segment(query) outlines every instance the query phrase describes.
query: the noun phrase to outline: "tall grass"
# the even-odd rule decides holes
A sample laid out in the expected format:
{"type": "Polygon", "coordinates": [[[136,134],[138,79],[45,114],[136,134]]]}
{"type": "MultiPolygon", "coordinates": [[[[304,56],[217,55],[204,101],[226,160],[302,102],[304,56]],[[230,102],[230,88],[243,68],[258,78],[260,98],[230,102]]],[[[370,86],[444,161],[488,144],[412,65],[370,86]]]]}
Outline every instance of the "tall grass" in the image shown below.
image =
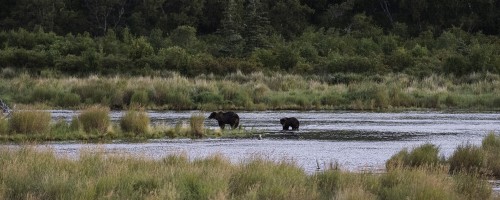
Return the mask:
{"type": "Polygon", "coordinates": [[[106,133],[110,124],[109,108],[100,106],[93,106],[84,110],[79,114],[78,119],[79,121],[82,125],[84,131],[88,133],[96,132],[99,133],[106,133]]]}
{"type": "Polygon", "coordinates": [[[409,152],[406,148],[394,155],[386,162],[386,169],[389,170],[396,169],[400,167],[409,167],[413,168],[417,167],[434,166],[438,166],[443,159],[440,159],[438,154],[439,152],[439,148],[432,144],[424,144],[417,147],[410,151],[409,152]]]}
{"type": "Polygon", "coordinates": [[[486,163],[485,164],[487,169],[490,171],[491,175],[497,178],[500,178],[500,136],[495,135],[494,133],[490,133],[483,139],[481,148],[484,150],[486,159],[486,163]]]}
{"type": "Polygon", "coordinates": [[[8,122],[9,124],[7,117],[5,117],[1,115],[0,116],[0,135],[3,135],[8,134],[9,129],[9,125],[8,122]]]}
{"type": "Polygon", "coordinates": [[[8,119],[9,125],[9,132],[16,134],[26,134],[30,135],[35,134],[43,134],[48,132],[50,128],[51,115],[48,111],[28,110],[18,110],[13,112],[9,120],[8,119]]]}
{"type": "Polygon", "coordinates": [[[485,168],[485,160],[486,162],[485,152],[479,147],[469,144],[464,144],[466,145],[461,145],[457,147],[457,148],[453,153],[448,160],[450,167],[450,172],[454,173],[459,172],[475,173],[484,172],[485,168]]]}
{"type": "Polygon", "coordinates": [[[186,155],[171,155],[159,160],[136,157],[106,155],[102,150],[96,149],[82,150],[78,159],[57,156],[51,151],[41,150],[25,146],[17,148],[0,147],[0,196],[4,199],[173,199],[314,199],[461,199],[487,199],[491,197],[491,187],[484,181],[475,176],[463,174],[449,178],[446,168],[418,168],[412,169],[398,168],[384,174],[355,173],[330,170],[309,175],[293,163],[282,161],[272,161],[258,157],[234,165],[226,158],[216,155],[201,159],[190,160],[186,155]]]}
{"type": "Polygon", "coordinates": [[[202,112],[197,114],[195,114],[191,115],[190,120],[190,128],[191,136],[196,138],[200,138],[204,136],[205,134],[204,127],[204,123],[205,117],[202,112]]]}
{"type": "Polygon", "coordinates": [[[135,133],[133,134],[138,135],[146,134],[149,132],[150,120],[150,119],[147,113],[142,110],[142,111],[133,110],[130,110],[121,118],[120,122],[120,126],[123,132],[135,133]]]}
{"type": "Polygon", "coordinates": [[[2,95],[8,97],[12,103],[31,104],[39,103],[54,107],[72,108],[97,104],[114,108],[127,108],[135,104],[156,109],[243,109],[247,110],[278,109],[344,109],[367,110],[418,109],[447,109],[496,110],[500,109],[500,75],[492,74],[479,75],[475,74],[458,78],[452,76],[434,75],[422,78],[401,74],[390,74],[382,76],[364,76],[353,74],[337,74],[307,77],[295,75],[253,73],[245,74],[240,72],[221,77],[210,75],[202,75],[192,78],[183,77],[176,73],[161,77],[102,77],[94,76],[82,78],[39,78],[22,75],[9,79],[0,79],[2,95]]]}

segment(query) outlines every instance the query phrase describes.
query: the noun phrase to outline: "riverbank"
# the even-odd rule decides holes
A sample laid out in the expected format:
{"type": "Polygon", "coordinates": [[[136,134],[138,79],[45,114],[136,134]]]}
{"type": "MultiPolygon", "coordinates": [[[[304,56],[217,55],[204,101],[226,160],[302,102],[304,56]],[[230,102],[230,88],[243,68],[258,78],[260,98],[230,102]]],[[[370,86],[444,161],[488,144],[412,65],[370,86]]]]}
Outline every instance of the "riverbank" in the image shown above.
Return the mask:
{"type": "Polygon", "coordinates": [[[147,198],[170,199],[328,199],[332,198],[345,199],[402,199],[406,198],[425,199],[488,199],[492,196],[491,186],[477,175],[471,174],[457,174],[450,177],[446,167],[397,168],[382,174],[355,173],[338,170],[333,163],[331,168],[309,175],[292,162],[281,160],[274,161],[257,157],[238,164],[233,164],[224,156],[215,155],[200,159],[191,160],[185,155],[172,155],[158,160],[142,157],[112,156],[93,151],[83,151],[77,159],[56,156],[53,152],[36,150],[30,147],[25,146],[19,149],[0,148],[0,167],[4,170],[0,171],[0,197],[8,199],[36,198],[43,199],[79,199],[114,198],[142,199],[147,198]]]}

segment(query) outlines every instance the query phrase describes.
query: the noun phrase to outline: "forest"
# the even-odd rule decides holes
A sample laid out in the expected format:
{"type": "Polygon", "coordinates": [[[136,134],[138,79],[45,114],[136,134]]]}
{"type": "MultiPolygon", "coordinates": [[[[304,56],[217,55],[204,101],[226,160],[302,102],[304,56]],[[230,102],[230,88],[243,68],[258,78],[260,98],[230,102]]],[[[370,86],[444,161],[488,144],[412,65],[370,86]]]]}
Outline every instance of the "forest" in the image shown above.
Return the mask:
{"type": "Polygon", "coordinates": [[[379,74],[402,73],[418,77],[424,77],[434,74],[452,75],[458,77],[474,73],[500,73],[500,11],[500,2],[488,0],[457,1],[403,0],[236,0],[76,0],[2,0],[0,11],[0,59],[1,77],[8,78],[20,71],[42,76],[69,75],[73,76],[102,75],[160,75],[167,72],[175,72],[188,77],[194,77],[202,74],[225,75],[238,72],[288,73],[304,75],[320,75],[340,73],[379,74]]]}

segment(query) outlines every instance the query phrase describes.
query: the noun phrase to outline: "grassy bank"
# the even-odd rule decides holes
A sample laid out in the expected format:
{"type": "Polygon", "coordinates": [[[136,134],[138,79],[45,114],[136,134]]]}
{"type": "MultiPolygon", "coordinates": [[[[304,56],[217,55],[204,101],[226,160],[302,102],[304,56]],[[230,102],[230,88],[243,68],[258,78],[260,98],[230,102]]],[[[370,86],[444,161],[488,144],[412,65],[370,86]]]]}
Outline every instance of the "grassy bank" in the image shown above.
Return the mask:
{"type": "Polygon", "coordinates": [[[54,141],[80,140],[89,142],[94,141],[106,141],[117,139],[132,141],[143,141],[148,139],[167,138],[191,138],[232,137],[252,137],[255,133],[250,130],[246,130],[241,127],[237,129],[221,131],[220,129],[213,130],[204,127],[205,116],[201,113],[193,114],[189,120],[183,121],[178,121],[175,126],[169,126],[162,124],[151,124],[149,117],[145,111],[141,109],[132,109],[126,112],[123,118],[117,123],[112,123],[110,117],[110,111],[108,107],[100,106],[91,106],[83,110],[69,122],[62,120],[51,122],[51,116],[49,112],[41,110],[16,110],[11,113],[11,117],[7,117],[0,115],[0,142],[14,142],[18,143],[31,142],[54,141]]]}
{"type": "Polygon", "coordinates": [[[183,77],[175,73],[168,73],[151,77],[102,77],[94,76],[83,78],[68,77],[64,78],[34,78],[24,74],[8,79],[0,79],[1,98],[10,105],[35,105],[45,108],[63,108],[78,109],[90,105],[99,104],[114,109],[125,109],[139,105],[148,109],[166,109],[179,110],[188,109],[211,110],[236,110],[303,109],[301,110],[318,109],[370,110],[385,111],[411,109],[454,109],[477,110],[500,110],[500,76],[493,74],[473,74],[459,78],[451,76],[433,75],[421,78],[401,74],[365,76],[354,74],[334,74],[322,76],[311,76],[253,73],[249,74],[235,73],[223,77],[208,75],[203,75],[192,78],[183,77]]]}
{"type": "Polygon", "coordinates": [[[389,170],[396,169],[401,167],[408,168],[431,167],[448,166],[450,174],[461,174],[459,173],[475,174],[496,179],[500,179],[500,155],[497,153],[500,152],[500,136],[490,133],[483,140],[481,145],[477,146],[467,143],[458,146],[457,148],[449,158],[439,156],[439,148],[432,144],[425,144],[415,148],[410,151],[408,149],[404,149],[391,157],[386,164],[386,169],[389,170]]]}
{"type": "Polygon", "coordinates": [[[191,160],[185,155],[172,155],[159,160],[138,157],[116,156],[105,156],[104,153],[85,151],[81,153],[78,159],[56,157],[53,152],[36,150],[29,147],[22,147],[18,149],[0,148],[0,199],[7,199],[175,199],[346,199],[491,199],[491,187],[476,174],[457,173],[450,178],[446,167],[396,168],[384,174],[356,173],[346,172],[332,169],[310,175],[293,163],[282,161],[271,161],[260,158],[254,158],[245,162],[233,164],[226,158],[216,155],[203,159],[191,160]]]}

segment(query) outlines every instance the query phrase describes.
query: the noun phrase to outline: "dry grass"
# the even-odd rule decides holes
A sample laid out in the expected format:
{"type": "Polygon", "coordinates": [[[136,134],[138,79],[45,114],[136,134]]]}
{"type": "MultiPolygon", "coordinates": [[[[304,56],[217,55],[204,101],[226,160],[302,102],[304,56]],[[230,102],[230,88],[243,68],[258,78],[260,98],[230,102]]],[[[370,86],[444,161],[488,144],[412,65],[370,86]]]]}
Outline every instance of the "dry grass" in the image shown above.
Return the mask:
{"type": "Polygon", "coordinates": [[[309,175],[294,163],[282,161],[272,161],[257,157],[238,164],[233,164],[226,158],[216,155],[201,159],[191,160],[185,155],[171,155],[159,160],[155,160],[142,157],[116,156],[105,154],[103,150],[97,149],[82,150],[78,159],[57,156],[49,150],[38,150],[28,146],[22,146],[18,148],[0,148],[0,197],[5,199],[169,199],[341,199],[488,199],[491,194],[491,187],[476,175],[462,174],[449,178],[447,167],[417,168],[413,169],[397,168],[383,174],[355,173],[330,170],[309,175]]]}
{"type": "Polygon", "coordinates": [[[100,106],[93,106],[84,110],[79,114],[78,119],[79,121],[82,125],[84,131],[88,133],[96,132],[101,134],[106,133],[110,124],[109,108],[100,106]]]}
{"type": "Polygon", "coordinates": [[[50,129],[50,125],[51,115],[49,112],[36,110],[15,110],[8,121],[9,127],[9,132],[15,134],[26,134],[30,135],[35,134],[42,134],[47,133],[50,129]]]}
{"type": "Polygon", "coordinates": [[[145,111],[142,111],[130,110],[121,118],[120,125],[122,131],[126,132],[133,133],[136,135],[141,135],[149,133],[150,119],[148,115],[145,111]]]}
{"type": "Polygon", "coordinates": [[[204,136],[205,135],[204,124],[205,117],[203,113],[199,113],[197,114],[193,114],[190,118],[190,128],[191,136],[196,138],[200,138],[204,136]]]}
{"type": "Polygon", "coordinates": [[[222,77],[203,75],[193,78],[183,77],[176,73],[163,77],[111,77],[106,78],[95,76],[84,78],[58,78],[48,79],[31,77],[25,74],[11,79],[4,79],[0,81],[5,96],[10,96],[13,103],[33,104],[37,103],[51,106],[74,107],[86,105],[100,104],[106,106],[121,108],[126,108],[134,104],[161,109],[199,109],[208,108],[227,109],[339,109],[372,110],[410,109],[421,108],[444,109],[500,109],[500,75],[490,74],[481,75],[473,74],[460,78],[438,75],[432,75],[422,79],[402,74],[396,74],[373,77],[366,77],[353,74],[342,74],[308,77],[281,74],[265,75],[261,73],[244,74],[240,72],[222,77]],[[204,97],[199,94],[210,95],[204,97]]]}

